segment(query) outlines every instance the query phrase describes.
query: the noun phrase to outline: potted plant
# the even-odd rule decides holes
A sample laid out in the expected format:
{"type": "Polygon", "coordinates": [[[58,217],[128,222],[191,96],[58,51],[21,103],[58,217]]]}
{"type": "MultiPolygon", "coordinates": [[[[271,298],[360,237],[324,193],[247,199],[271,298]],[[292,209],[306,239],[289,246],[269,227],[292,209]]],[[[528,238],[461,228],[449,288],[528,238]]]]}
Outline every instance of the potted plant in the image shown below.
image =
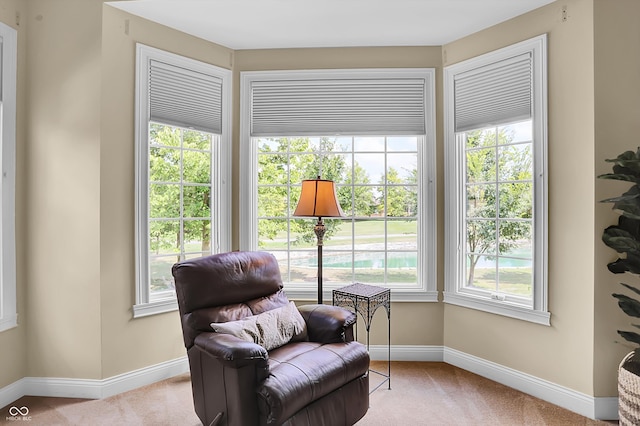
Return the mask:
{"type": "MultiPolygon", "coordinates": [[[[607,227],[604,231],[602,237],[604,244],[625,255],[607,265],[610,272],[617,274],[628,272],[640,276],[640,147],[636,152],[626,151],[614,159],[608,159],[607,162],[613,163],[613,172],[598,176],[599,178],[624,181],[633,184],[630,188],[620,196],[602,200],[602,202],[613,202],[613,209],[620,213],[618,224],[607,227]]],[[[620,424],[640,424],[640,356],[640,351],[636,348],[621,361],[618,374],[619,408],[620,424]]],[[[632,318],[640,318],[640,286],[620,283],[637,296],[631,297],[624,294],[612,293],[621,309],[632,318]]],[[[640,334],[634,331],[618,330],[618,334],[628,341],[635,345],[640,346],[640,334]]],[[[632,326],[640,329],[640,324],[632,324],[632,326]]]]}

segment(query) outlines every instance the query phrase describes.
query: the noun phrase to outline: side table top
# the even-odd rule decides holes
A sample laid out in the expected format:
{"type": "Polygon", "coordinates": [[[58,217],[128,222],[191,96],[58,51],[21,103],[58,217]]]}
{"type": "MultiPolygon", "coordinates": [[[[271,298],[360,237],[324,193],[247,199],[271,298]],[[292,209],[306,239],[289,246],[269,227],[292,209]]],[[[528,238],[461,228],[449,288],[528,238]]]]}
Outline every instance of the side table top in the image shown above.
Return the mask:
{"type": "Polygon", "coordinates": [[[347,293],[353,295],[364,297],[372,297],[380,294],[386,292],[391,292],[388,288],[365,284],[357,282],[334,290],[336,292],[343,293],[347,293]]]}

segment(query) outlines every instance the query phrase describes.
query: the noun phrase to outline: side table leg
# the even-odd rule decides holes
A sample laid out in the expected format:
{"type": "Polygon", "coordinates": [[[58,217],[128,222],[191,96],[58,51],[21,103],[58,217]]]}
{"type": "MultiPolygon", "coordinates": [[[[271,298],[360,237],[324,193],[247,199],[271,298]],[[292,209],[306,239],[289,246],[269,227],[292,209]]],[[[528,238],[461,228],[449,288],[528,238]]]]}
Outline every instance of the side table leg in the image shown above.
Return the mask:
{"type": "Polygon", "coordinates": [[[391,355],[390,348],[391,328],[391,323],[390,316],[389,314],[388,321],[388,390],[391,390],[390,377],[391,379],[391,355]]]}

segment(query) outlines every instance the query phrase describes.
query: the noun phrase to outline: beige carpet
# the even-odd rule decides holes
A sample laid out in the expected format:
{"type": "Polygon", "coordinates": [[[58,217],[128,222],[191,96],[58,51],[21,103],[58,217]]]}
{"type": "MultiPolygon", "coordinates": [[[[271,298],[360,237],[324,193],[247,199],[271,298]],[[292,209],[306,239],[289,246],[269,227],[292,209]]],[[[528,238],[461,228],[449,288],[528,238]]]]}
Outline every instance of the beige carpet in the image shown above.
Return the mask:
{"type": "MultiPolygon", "coordinates": [[[[393,362],[391,369],[391,390],[387,390],[386,383],[370,395],[370,410],[357,426],[403,426],[426,425],[494,426],[535,425],[607,425],[608,423],[591,420],[559,407],[445,363],[393,362]]],[[[386,371],[386,364],[372,363],[372,367],[386,371]]],[[[379,379],[373,373],[370,377],[371,386],[379,379]]]]}
{"type": "MultiPolygon", "coordinates": [[[[391,390],[384,384],[371,395],[369,411],[358,426],[474,425],[606,425],[614,422],[607,423],[594,421],[460,369],[444,363],[392,362],[391,390]]],[[[102,400],[89,400],[65,398],[24,397],[0,410],[0,424],[25,425],[131,426],[138,425],[194,426],[200,423],[193,409],[189,375],[183,375],[102,400]],[[10,407],[28,407],[30,421],[8,421],[10,407]]],[[[386,363],[374,362],[371,367],[386,372],[386,363]]],[[[375,374],[371,374],[371,386],[375,385],[381,379],[375,374]]]]}

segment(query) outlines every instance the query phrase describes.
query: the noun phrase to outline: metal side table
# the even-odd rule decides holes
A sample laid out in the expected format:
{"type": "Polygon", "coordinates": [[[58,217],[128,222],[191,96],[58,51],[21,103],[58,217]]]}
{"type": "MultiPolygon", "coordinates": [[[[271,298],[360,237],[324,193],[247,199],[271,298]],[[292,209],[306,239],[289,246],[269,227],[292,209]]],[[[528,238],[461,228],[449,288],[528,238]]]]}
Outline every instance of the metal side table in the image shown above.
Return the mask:
{"type": "MultiPolygon", "coordinates": [[[[386,374],[373,370],[369,371],[385,377],[385,379],[373,389],[370,393],[387,382],[389,391],[391,389],[390,382],[390,338],[391,334],[390,313],[390,289],[361,283],[356,283],[333,290],[333,305],[342,307],[351,308],[363,318],[367,334],[366,339],[367,350],[369,350],[369,335],[371,322],[374,314],[379,307],[383,306],[386,310],[388,321],[388,370],[386,374]]],[[[357,326],[356,328],[356,340],[357,338],[357,326]]]]}

